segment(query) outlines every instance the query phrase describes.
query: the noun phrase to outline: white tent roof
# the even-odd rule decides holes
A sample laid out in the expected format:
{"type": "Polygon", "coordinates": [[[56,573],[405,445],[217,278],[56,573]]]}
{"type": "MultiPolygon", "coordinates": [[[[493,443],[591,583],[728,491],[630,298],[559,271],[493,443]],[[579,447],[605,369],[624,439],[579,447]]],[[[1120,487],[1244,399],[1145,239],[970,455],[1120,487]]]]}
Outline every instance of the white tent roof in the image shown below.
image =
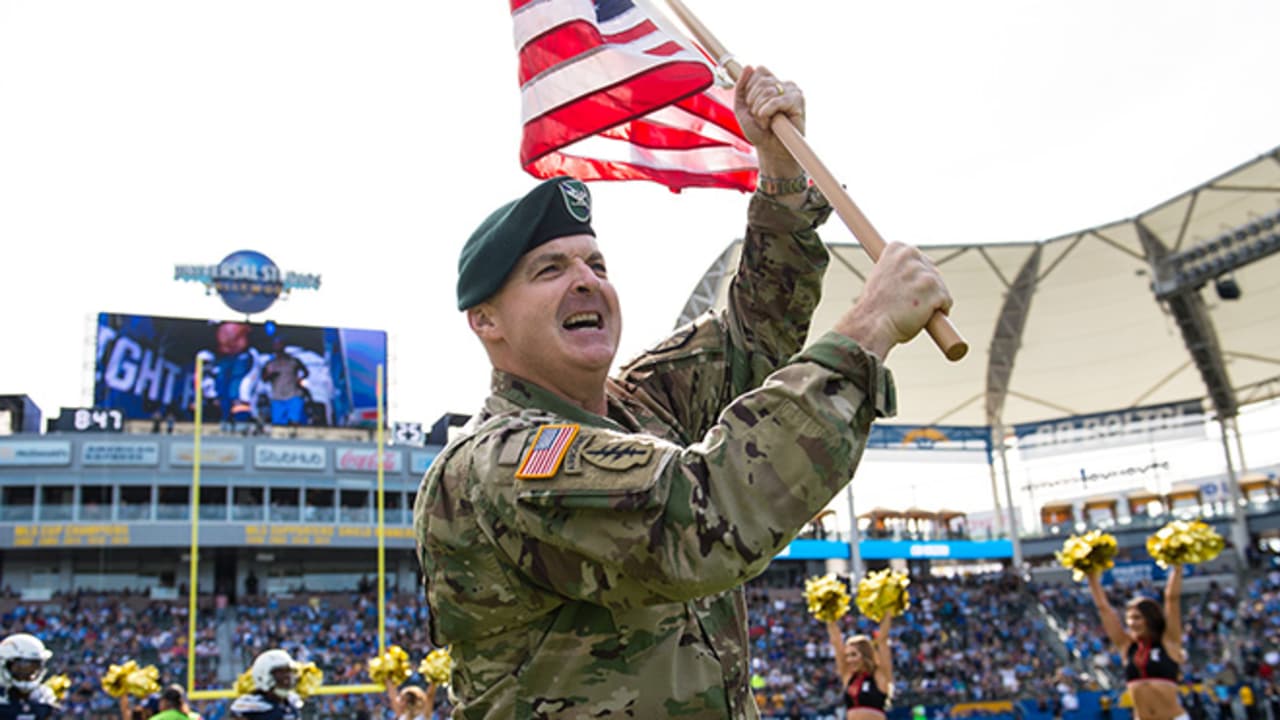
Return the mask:
{"type": "MultiPolygon", "coordinates": [[[[961,425],[1011,424],[1210,396],[1207,386],[1168,304],[1157,301],[1152,290],[1152,251],[1140,239],[1141,226],[1172,253],[1215,239],[1224,232],[1280,210],[1280,150],[1275,149],[1169,201],[1129,219],[1032,243],[924,247],[940,268],[955,300],[952,320],[971,345],[969,355],[958,363],[948,363],[925,335],[893,351],[888,360],[899,388],[899,414],[894,423],[961,425]],[[1021,275],[1025,292],[1010,292],[1021,275]],[[1018,323],[1025,305],[1025,323],[1018,323]]],[[[1199,292],[1219,343],[1208,352],[1220,359],[1239,405],[1280,395],[1280,257],[1272,255],[1234,272],[1243,295],[1238,301],[1220,301],[1211,282],[1199,292]]],[[[832,259],[810,337],[825,332],[860,293],[871,263],[858,245],[831,245],[832,259]]],[[[682,320],[713,304],[723,308],[729,277],[725,270],[736,266],[741,241],[735,241],[715,263],[691,297],[682,320]]]]}

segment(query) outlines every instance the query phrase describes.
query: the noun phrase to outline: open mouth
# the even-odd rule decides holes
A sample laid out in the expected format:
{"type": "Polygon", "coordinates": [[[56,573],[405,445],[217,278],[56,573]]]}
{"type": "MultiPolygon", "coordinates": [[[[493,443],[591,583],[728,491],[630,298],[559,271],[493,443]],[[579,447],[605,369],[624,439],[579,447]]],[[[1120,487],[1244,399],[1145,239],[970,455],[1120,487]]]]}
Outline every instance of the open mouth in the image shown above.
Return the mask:
{"type": "Polygon", "coordinates": [[[571,315],[563,321],[562,327],[569,330],[594,329],[600,329],[603,325],[600,313],[594,312],[579,312],[571,315]]]}

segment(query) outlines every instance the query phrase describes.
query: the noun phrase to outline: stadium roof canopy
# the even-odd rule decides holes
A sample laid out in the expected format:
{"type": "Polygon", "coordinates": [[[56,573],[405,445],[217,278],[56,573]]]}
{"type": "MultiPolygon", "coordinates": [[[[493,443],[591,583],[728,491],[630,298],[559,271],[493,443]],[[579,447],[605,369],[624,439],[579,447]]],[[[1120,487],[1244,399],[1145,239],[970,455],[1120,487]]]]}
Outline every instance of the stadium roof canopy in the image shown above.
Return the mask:
{"type": "MultiPolygon", "coordinates": [[[[1008,425],[1207,397],[1206,410],[1231,418],[1239,406],[1280,395],[1280,257],[1267,257],[1280,243],[1280,217],[1280,147],[1132,218],[1031,243],[923,247],[940,267],[956,302],[953,319],[971,345],[970,354],[959,363],[948,363],[925,335],[894,351],[889,363],[899,382],[899,416],[893,422],[932,425],[1008,425]],[[1214,280],[1222,267],[1240,265],[1233,276],[1242,293],[1237,300],[1220,300],[1214,280]],[[1255,231],[1245,239],[1222,242],[1220,238],[1241,228],[1255,231]],[[1155,286],[1174,290],[1157,300],[1155,286]]],[[[857,297],[872,264],[856,244],[835,244],[811,338],[825,332],[857,297]]],[[[709,269],[682,312],[681,323],[713,305],[722,308],[742,243],[736,240],[709,269]]]]}

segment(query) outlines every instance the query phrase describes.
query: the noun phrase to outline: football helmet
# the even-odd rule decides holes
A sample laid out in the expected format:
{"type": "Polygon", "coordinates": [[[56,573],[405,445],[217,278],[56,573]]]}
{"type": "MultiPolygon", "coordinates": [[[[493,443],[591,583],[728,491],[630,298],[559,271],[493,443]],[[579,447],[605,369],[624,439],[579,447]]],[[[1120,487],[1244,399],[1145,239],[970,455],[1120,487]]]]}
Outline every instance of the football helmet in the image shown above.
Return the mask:
{"type": "Polygon", "coordinates": [[[287,696],[293,689],[296,679],[296,666],[294,661],[287,651],[280,649],[272,649],[263,652],[257,656],[251,666],[250,674],[256,689],[263,692],[271,692],[281,697],[287,696]],[[275,676],[275,672],[285,667],[293,673],[295,680],[285,686],[278,682],[275,676]]]}
{"type": "Polygon", "coordinates": [[[15,688],[24,693],[35,691],[46,674],[46,663],[53,655],[37,637],[24,633],[9,635],[0,644],[0,686],[15,688]]]}

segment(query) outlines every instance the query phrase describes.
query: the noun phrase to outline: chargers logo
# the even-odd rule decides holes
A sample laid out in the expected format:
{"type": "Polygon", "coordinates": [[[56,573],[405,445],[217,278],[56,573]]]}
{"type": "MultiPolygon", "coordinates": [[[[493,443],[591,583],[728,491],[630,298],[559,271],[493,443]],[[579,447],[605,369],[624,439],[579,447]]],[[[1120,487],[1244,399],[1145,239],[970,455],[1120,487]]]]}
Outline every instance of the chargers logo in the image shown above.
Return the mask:
{"type": "Polygon", "coordinates": [[[928,427],[914,429],[904,435],[902,442],[903,445],[915,445],[921,448],[928,449],[934,447],[937,443],[949,441],[948,436],[935,428],[928,427]]]}

